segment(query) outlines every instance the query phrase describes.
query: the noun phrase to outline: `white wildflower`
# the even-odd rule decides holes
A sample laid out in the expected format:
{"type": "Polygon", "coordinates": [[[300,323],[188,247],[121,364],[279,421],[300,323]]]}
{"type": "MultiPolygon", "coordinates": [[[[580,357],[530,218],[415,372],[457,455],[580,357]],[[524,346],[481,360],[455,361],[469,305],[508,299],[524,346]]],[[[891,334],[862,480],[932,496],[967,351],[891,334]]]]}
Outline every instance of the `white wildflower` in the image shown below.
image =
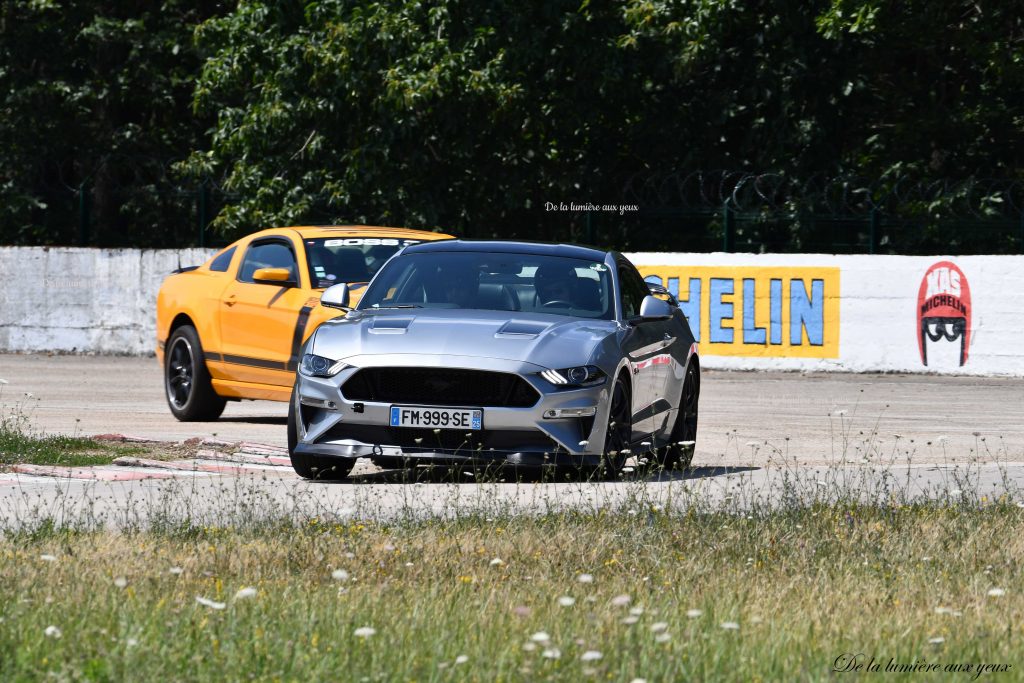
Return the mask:
{"type": "Polygon", "coordinates": [[[532,642],[527,642],[523,644],[522,649],[525,651],[532,651],[536,650],[536,643],[532,642]]]}
{"type": "Polygon", "coordinates": [[[593,575],[585,573],[577,575],[577,582],[587,584],[593,583],[594,579],[593,575]]]}
{"type": "Polygon", "coordinates": [[[945,638],[940,636],[941,637],[935,637],[931,638],[928,640],[929,644],[937,645],[945,642],[945,638]]]}
{"type": "Polygon", "coordinates": [[[122,589],[127,587],[128,583],[127,579],[122,576],[114,578],[113,582],[116,587],[122,589]]]}
{"type": "Polygon", "coordinates": [[[221,610],[225,608],[226,604],[222,602],[217,602],[201,596],[197,596],[196,601],[197,603],[215,610],[221,610]]]}
{"type": "Polygon", "coordinates": [[[991,597],[1000,597],[1005,595],[1006,591],[1001,588],[992,588],[988,590],[987,595],[991,597]]]}
{"type": "Polygon", "coordinates": [[[469,657],[466,655],[458,655],[454,661],[456,665],[463,664],[469,661],[469,657]]]}
{"type": "Polygon", "coordinates": [[[562,596],[558,598],[558,604],[564,607],[569,607],[575,605],[575,598],[568,596],[562,596]]]}
{"type": "Polygon", "coordinates": [[[639,617],[635,615],[631,615],[624,618],[620,621],[625,625],[633,625],[639,622],[639,617]]]}
{"type": "Polygon", "coordinates": [[[669,625],[665,622],[656,622],[650,626],[650,631],[657,633],[666,631],[669,625]]]}
{"type": "Polygon", "coordinates": [[[254,597],[259,593],[255,587],[243,587],[237,591],[234,597],[235,601],[254,597]]]}
{"type": "Polygon", "coordinates": [[[46,562],[55,562],[57,559],[57,557],[51,554],[41,554],[39,557],[40,560],[46,562]]]}
{"type": "Polygon", "coordinates": [[[541,631],[536,632],[530,636],[531,641],[536,642],[544,643],[550,641],[550,637],[548,633],[541,631]]]}
{"type": "Polygon", "coordinates": [[[368,638],[376,634],[376,630],[371,627],[361,627],[354,630],[354,636],[362,638],[368,638]]]}
{"type": "Polygon", "coordinates": [[[644,614],[644,608],[641,606],[637,606],[630,608],[629,615],[638,616],[644,614]]]}
{"type": "Polygon", "coordinates": [[[596,661],[602,659],[603,656],[601,652],[593,650],[588,650],[580,656],[581,661],[596,661]]]}
{"type": "Polygon", "coordinates": [[[51,638],[58,639],[62,637],[62,631],[58,627],[54,625],[49,625],[44,631],[44,636],[51,638]]]}
{"type": "Polygon", "coordinates": [[[559,659],[561,656],[561,651],[557,648],[548,648],[542,651],[542,657],[548,659],[559,659]]]}
{"type": "Polygon", "coordinates": [[[181,575],[183,572],[183,568],[177,566],[173,566],[168,569],[168,572],[173,575],[181,575]]]}
{"type": "Polygon", "coordinates": [[[333,580],[341,581],[345,581],[349,580],[350,576],[349,572],[343,569],[334,569],[331,575],[333,580]]]}
{"type": "Polygon", "coordinates": [[[611,601],[612,606],[623,607],[628,606],[631,602],[631,596],[624,594],[615,596],[611,601]]]}
{"type": "Polygon", "coordinates": [[[671,636],[667,633],[659,633],[655,638],[656,643],[663,643],[671,641],[671,636]]]}
{"type": "Polygon", "coordinates": [[[691,619],[700,617],[703,613],[703,611],[699,609],[690,609],[686,611],[686,616],[691,619]]]}
{"type": "Polygon", "coordinates": [[[724,630],[739,630],[740,626],[737,622],[721,622],[720,627],[724,630]]]}
{"type": "Polygon", "coordinates": [[[490,559],[489,565],[492,566],[500,566],[505,564],[505,562],[499,558],[497,557],[496,557],[491,560],[490,559]]]}

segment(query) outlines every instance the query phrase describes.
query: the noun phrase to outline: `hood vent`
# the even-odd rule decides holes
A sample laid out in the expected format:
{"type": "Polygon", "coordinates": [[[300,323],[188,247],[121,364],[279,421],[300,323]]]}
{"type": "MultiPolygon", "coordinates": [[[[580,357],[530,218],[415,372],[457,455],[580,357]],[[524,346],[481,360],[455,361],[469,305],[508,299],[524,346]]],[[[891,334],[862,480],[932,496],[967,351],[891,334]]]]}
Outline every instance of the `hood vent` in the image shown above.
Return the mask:
{"type": "Polygon", "coordinates": [[[494,336],[500,338],[505,337],[512,338],[535,338],[548,328],[547,324],[530,321],[522,321],[510,320],[501,326],[494,336]]]}
{"type": "Polygon", "coordinates": [[[413,317],[406,318],[386,317],[375,317],[369,327],[369,332],[373,334],[404,334],[413,320],[413,317]]]}

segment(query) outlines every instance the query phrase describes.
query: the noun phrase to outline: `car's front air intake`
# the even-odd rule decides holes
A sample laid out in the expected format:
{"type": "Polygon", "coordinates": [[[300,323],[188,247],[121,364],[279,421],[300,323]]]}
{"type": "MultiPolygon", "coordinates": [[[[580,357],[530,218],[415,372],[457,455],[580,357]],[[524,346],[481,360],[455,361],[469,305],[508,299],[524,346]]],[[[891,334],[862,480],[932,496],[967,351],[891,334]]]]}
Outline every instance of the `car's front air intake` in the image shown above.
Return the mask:
{"type": "Polygon", "coordinates": [[[342,394],[349,400],[421,405],[483,407],[530,407],[536,404],[540,397],[538,392],[525,380],[514,374],[476,370],[436,368],[377,367],[360,369],[342,385],[342,394]]]}

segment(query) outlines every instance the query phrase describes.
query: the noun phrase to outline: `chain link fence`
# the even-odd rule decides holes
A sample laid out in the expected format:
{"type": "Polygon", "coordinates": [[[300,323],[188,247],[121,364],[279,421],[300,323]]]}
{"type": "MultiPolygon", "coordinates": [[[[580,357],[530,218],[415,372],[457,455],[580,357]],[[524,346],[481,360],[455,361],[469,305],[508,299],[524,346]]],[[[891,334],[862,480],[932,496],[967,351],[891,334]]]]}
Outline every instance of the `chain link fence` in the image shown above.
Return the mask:
{"type": "MultiPolygon", "coordinates": [[[[485,231],[474,225],[442,225],[438,228],[465,237],[514,237],[575,241],[633,251],[886,253],[897,254],[1024,254],[1024,181],[987,179],[913,181],[906,178],[811,177],[800,180],[775,173],[755,173],[724,170],[641,174],[628,178],[610,203],[579,203],[587,209],[548,213],[541,201],[505,221],[514,227],[505,232],[499,223],[485,231]]],[[[185,179],[174,171],[176,160],[109,156],[86,171],[70,165],[39,168],[36,174],[36,197],[25,218],[3,217],[0,232],[5,243],[160,248],[220,246],[228,241],[209,227],[223,207],[240,200],[217,179],[185,179]]],[[[328,199],[314,197],[305,223],[322,224],[347,221],[328,199]]]]}

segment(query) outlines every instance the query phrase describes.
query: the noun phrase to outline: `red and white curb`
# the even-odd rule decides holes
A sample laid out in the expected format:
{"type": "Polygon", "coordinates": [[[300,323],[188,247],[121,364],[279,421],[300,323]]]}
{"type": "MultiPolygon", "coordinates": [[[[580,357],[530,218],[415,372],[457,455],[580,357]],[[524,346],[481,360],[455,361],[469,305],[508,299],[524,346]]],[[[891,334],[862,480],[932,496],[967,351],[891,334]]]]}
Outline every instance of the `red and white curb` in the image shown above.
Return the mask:
{"type": "MultiPolygon", "coordinates": [[[[166,479],[190,476],[215,476],[266,473],[293,474],[287,448],[251,442],[228,442],[216,439],[195,438],[181,443],[188,445],[238,449],[229,453],[209,448],[199,448],[193,458],[167,461],[146,458],[126,457],[117,458],[112,465],[85,467],[70,467],[22,464],[13,465],[8,472],[0,473],[0,487],[50,483],[56,480],[79,480],[115,482],[166,479]]],[[[159,443],[155,440],[117,434],[104,434],[92,438],[100,440],[134,443],[159,443]]]]}

